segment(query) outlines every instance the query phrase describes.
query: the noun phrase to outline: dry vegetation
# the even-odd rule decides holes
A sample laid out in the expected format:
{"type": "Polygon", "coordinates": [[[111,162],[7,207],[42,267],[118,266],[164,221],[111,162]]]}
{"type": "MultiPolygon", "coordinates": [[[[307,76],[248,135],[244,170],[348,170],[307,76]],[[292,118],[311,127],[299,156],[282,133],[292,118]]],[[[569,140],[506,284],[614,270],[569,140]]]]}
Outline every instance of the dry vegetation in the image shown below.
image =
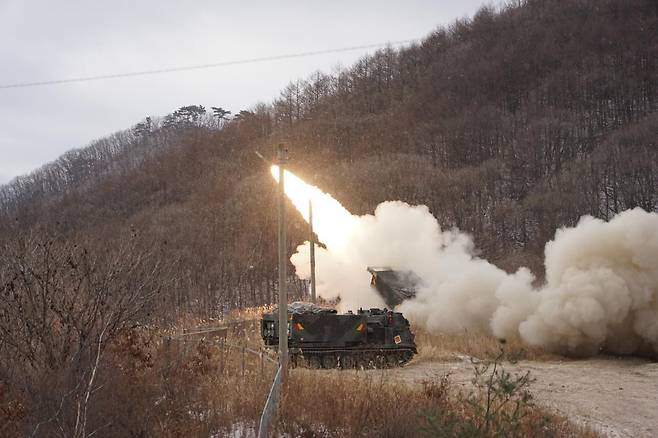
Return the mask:
{"type": "MultiPolygon", "coordinates": [[[[112,346],[111,361],[103,371],[106,384],[94,395],[88,421],[99,436],[209,436],[214,435],[253,436],[273,376],[274,366],[251,355],[246,355],[244,366],[241,349],[221,349],[219,340],[193,337],[169,341],[156,329],[141,327],[125,333],[112,346]]],[[[486,403],[486,391],[463,394],[452,386],[448,378],[428,380],[421,386],[404,386],[387,378],[385,373],[373,375],[360,372],[329,372],[292,369],[284,395],[281,414],[275,425],[276,431],[294,436],[357,436],[370,437],[427,436],[496,436],[503,433],[507,436],[590,436],[587,432],[536,407],[527,396],[525,385],[512,385],[506,394],[498,388],[500,398],[492,405],[500,410],[487,416],[482,408],[486,403]],[[515,410],[519,421],[508,421],[515,410]]],[[[31,418],[31,406],[4,399],[0,417],[0,432],[26,436],[34,431],[34,423],[23,421],[31,418]]],[[[36,436],[67,436],[59,429],[66,424],[65,417],[42,425],[36,436]]],[[[239,342],[232,333],[226,341],[239,342]]]]}
{"type": "MultiPolygon", "coordinates": [[[[544,245],[560,226],[572,225],[585,213],[605,220],[626,209],[640,207],[652,212],[658,203],[658,148],[656,143],[658,90],[658,12],[654,0],[524,0],[481,9],[476,15],[435,31],[419,44],[401,50],[385,49],[333,73],[318,73],[290,84],[273,103],[229,116],[224,109],[187,105],[160,119],[148,119],[126,130],[68,153],[39,170],[0,188],[0,241],[43,227],[72,239],[91,235],[102,248],[119,245],[117,237],[132,228],[148,240],[148,247],[174,263],[162,276],[173,283],[156,316],[171,323],[187,312],[220,319],[231,308],[273,303],[277,280],[274,182],[254,150],[271,156],[272,146],[284,139],[292,152],[291,167],[299,176],[329,192],[354,214],[371,213],[381,201],[396,200],[428,206],[443,228],[454,226],[473,235],[482,256],[508,271],[527,265],[541,278],[544,245]]],[[[290,251],[309,237],[307,227],[292,207],[288,213],[290,251]]],[[[304,287],[291,276],[294,294],[299,297],[304,287]]]]}
{"type": "Polygon", "coordinates": [[[501,340],[484,333],[466,331],[456,334],[432,334],[423,328],[415,325],[413,328],[419,352],[414,361],[430,361],[437,360],[444,361],[461,360],[466,358],[483,359],[492,359],[504,352],[506,360],[547,360],[556,358],[556,356],[538,347],[532,347],[523,343],[517,338],[501,340]]]}
{"type": "MultiPolygon", "coordinates": [[[[319,73],[289,85],[272,105],[262,105],[227,118],[227,111],[187,105],[160,120],[147,119],[128,130],[70,152],[37,171],[0,188],[0,436],[204,436],[253,429],[273,373],[250,355],[242,373],[242,352],[223,353],[215,340],[162,341],[184,327],[212,326],[234,318],[237,328],[228,335],[253,347],[259,342],[247,320],[258,319],[258,310],[231,316],[231,309],[272,304],[278,286],[272,178],[254,154],[285,138],[294,154],[293,171],[330,192],[355,214],[370,213],[379,202],[392,199],[427,205],[444,227],[456,226],[473,235],[483,256],[509,271],[526,264],[541,277],[543,248],[559,226],[573,224],[583,213],[606,219],[628,208],[656,209],[658,198],[656,131],[658,127],[658,10],[654,0],[524,0],[495,9],[487,6],[473,17],[432,33],[424,42],[402,50],[385,49],[333,74],[319,73]]],[[[478,430],[483,423],[474,399],[454,393],[447,384],[429,382],[425,391],[374,379],[294,371],[279,430],[309,436],[363,434],[380,436],[416,433],[467,435],[468,430],[450,428],[461,423],[478,430]],[[313,414],[324,418],[323,429],[313,422],[313,414]]],[[[420,360],[453,359],[456,353],[490,360],[500,351],[498,340],[469,333],[456,336],[433,336],[419,332],[420,360]]],[[[555,417],[539,431],[544,412],[532,406],[514,433],[567,435],[580,433],[555,417]]],[[[293,209],[288,210],[290,252],[308,237],[307,226],[293,209]]],[[[542,359],[545,355],[509,339],[505,347],[510,358],[542,359]]],[[[291,298],[304,297],[306,285],[291,275],[291,298]]]]}
{"type": "MultiPolygon", "coordinates": [[[[113,341],[107,352],[107,363],[98,371],[103,384],[96,388],[89,402],[87,431],[98,436],[224,436],[245,437],[254,436],[275,369],[275,365],[256,355],[243,353],[240,345],[258,346],[258,330],[253,320],[262,309],[251,309],[233,315],[225,321],[201,321],[191,318],[180,321],[178,329],[165,331],[153,327],[139,326],[125,331],[113,341]],[[201,328],[218,327],[227,326],[229,331],[181,336],[201,328]]],[[[450,436],[593,436],[593,434],[545,411],[534,404],[528,390],[528,376],[510,376],[498,370],[493,380],[491,369],[474,370],[475,387],[470,392],[450,383],[449,376],[430,378],[421,385],[406,386],[384,372],[292,370],[284,394],[280,414],[274,424],[277,433],[292,436],[315,437],[359,436],[366,437],[450,436]]],[[[4,391],[0,393],[0,435],[8,436],[70,436],[74,420],[67,404],[57,415],[39,418],[41,406],[18,392],[4,391]]],[[[481,364],[500,366],[498,361],[485,361],[481,364]]],[[[455,348],[464,347],[463,340],[456,340],[455,348]]]]}
{"type": "Polygon", "coordinates": [[[422,387],[408,387],[388,378],[384,372],[379,376],[348,372],[331,373],[305,370],[296,370],[291,376],[283,407],[283,415],[278,424],[279,431],[294,436],[365,436],[380,437],[443,436],[594,436],[588,432],[575,427],[564,419],[550,415],[534,405],[530,399],[521,400],[524,389],[517,386],[504,404],[502,399],[496,401],[487,416],[484,411],[486,403],[486,391],[464,394],[452,386],[448,378],[439,378],[426,381],[422,387]],[[517,407],[518,422],[509,420],[517,407]]]}

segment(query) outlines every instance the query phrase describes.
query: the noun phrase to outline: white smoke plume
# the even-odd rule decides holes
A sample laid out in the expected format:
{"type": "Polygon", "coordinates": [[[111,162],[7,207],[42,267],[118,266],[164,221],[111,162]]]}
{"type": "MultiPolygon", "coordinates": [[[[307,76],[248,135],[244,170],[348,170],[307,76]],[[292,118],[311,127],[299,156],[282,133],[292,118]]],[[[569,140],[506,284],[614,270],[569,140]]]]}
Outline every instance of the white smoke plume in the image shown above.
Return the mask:
{"type": "Polygon", "coordinates": [[[528,344],[544,346],[548,349],[584,355],[597,353],[601,348],[618,353],[632,353],[645,344],[658,351],[658,215],[638,208],[620,213],[607,223],[591,217],[583,217],[574,228],[564,228],[557,231],[554,239],[545,246],[546,284],[534,292],[529,286],[532,277],[521,272],[511,276],[496,289],[498,304],[491,321],[492,332],[500,337],[518,333],[528,344]]]}
{"type": "MultiPolygon", "coordinates": [[[[386,266],[396,270],[412,271],[423,280],[416,298],[402,303],[399,308],[414,324],[421,324],[432,332],[455,333],[467,330],[488,333],[501,338],[519,337],[528,344],[575,355],[592,355],[603,349],[618,353],[632,353],[648,346],[658,352],[658,215],[638,208],[620,213],[608,222],[586,216],[574,227],[557,230],[555,237],[545,248],[546,281],[541,287],[533,287],[536,277],[525,267],[511,274],[474,255],[475,245],[469,236],[457,230],[443,230],[426,206],[414,206],[398,201],[380,203],[373,215],[346,217],[349,213],[332,198],[343,209],[334,225],[326,222],[317,234],[327,247],[316,249],[318,294],[325,299],[339,298],[341,310],[385,305],[371,285],[366,266],[386,266]]],[[[307,243],[298,247],[291,260],[299,277],[309,279],[309,247],[307,243]]],[[[295,195],[287,192],[296,205],[307,205],[309,200],[294,202],[295,195]]],[[[316,209],[318,216],[328,212],[316,209]]]]}

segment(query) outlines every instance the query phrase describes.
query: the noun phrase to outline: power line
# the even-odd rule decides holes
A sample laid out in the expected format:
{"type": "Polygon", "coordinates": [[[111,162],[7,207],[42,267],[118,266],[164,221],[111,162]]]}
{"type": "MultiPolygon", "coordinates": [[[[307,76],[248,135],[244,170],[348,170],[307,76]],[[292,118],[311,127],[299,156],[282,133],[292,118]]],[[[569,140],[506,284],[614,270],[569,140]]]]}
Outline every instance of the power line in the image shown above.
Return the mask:
{"type": "Polygon", "coordinates": [[[235,65],[256,63],[298,58],[327,54],[344,52],[408,44],[419,41],[416,39],[410,39],[381,43],[305,52],[290,54],[286,54],[255,58],[236,60],[180,67],[174,67],[150,70],[79,77],[8,84],[1,84],[0,89],[23,88],[79,82],[85,82],[101,80],[162,74],[186,71],[232,66],[235,65]]]}

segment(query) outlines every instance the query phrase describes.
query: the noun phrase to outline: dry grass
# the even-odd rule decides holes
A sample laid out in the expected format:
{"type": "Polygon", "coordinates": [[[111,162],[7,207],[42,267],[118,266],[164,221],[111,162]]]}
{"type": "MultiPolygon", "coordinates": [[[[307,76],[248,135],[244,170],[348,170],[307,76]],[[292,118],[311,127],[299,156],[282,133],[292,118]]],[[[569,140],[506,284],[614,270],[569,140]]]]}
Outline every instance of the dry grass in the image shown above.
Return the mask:
{"type": "MultiPolygon", "coordinates": [[[[298,369],[291,370],[282,403],[281,413],[274,425],[277,434],[314,437],[355,436],[371,437],[434,436],[500,436],[501,430],[493,429],[483,433],[483,415],[474,406],[482,406],[482,393],[469,393],[470,399],[445,377],[432,378],[420,386],[408,386],[390,378],[386,373],[376,374],[357,372],[320,371],[298,369]]],[[[149,433],[164,436],[205,436],[213,434],[253,437],[275,368],[267,363],[262,366],[257,358],[247,354],[243,372],[241,351],[237,349],[220,349],[218,343],[206,338],[158,347],[154,370],[166,363],[176,364],[140,380],[158,388],[166,381],[168,394],[160,409],[156,409],[149,433]],[[158,380],[157,374],[163,375],[165,380],[158,380]]],[[[522,406],[526,411],[519,424],[503,432],[509,436],[594,436],[596,435],[548,412],[529,401],[522,406]]],[[[429,342],[484,358],[498,353],[496,342],[484,337],[463,337],[452,342],[423,334],[429,342]]],[[[255,341],[244,337],[243,326],[238,323],[227,339],[233,343],[255,341]]]]}
{"type": "MultiPolygon", "coordinates": [[[[117,364],[115,368],[124,371],[108,377],[113,381],[111,394],[107,394],[106,401],[108,405],[102,407],[102,411],[114,413],[121,421],[108,429],[108,436],[159,436],[166,437],[225,436],[229,434],[233,436],[250,436],[262,410],[274,373],[274,366],[254,355],[246,354],[239,348],[230,347],[210,337],[198,336],[168,341],[160,336],[144,336],[140,339],[153,339],[138,344],[149,353],[137,355],[131,352],[140,347],[122,348],[116,355],[117,364]],[[149,366],[133,365],[142,357],[151,357],[149,366]]],[[[227,340],[237,343],[239,338],[230,332],[227,340]]]]}
{"type": "MultiPolygon", "coordinates": [[[[119,412],[123,423],[108,428],[108,435],[152,436],[254,436],[262,409],[274,374],[274,366],[266,362],[262,368],[258,357],[246,355],[244,368],[240,349],[221,349],[218,342],[208,339],[192,339],[187,342],[162,343],[158,337],[147,331],[132,337],[130,345],[122,344],[117,352],[118,369],[124,371],[114,376],[113,393],[106,396],[107,406],[99,406],[101,412],[119,412]]],[[[298,437],[334,437],[351,436],[374,437],[457,436],[499,436],[502,430],[494,429],[483,432],[483,415],[475,407],[483,404],[482,393],[471,393],[474,404],[446,377],[433,378],[420,385],[405,385],[383,373],[349,372],[291,369],[282,402],[281,413],[274,425],[276,434],[298,437]]],[[[523,403],[524,415],[521,421],[509,430],[503,431],[505,436],[577,436],[592,437],[596,435],[548,412],[528,401],[523,403]]],[[[469,339],[470,344],[456,343],[450,347],[458,348],[478,346],[480,352],[488,345],[486,341],[477,344],[469,339]]],[[[237,343],[243,334],[230,332],[228,339],[237,343]]]]}
{"type": "Polygon", "coordinates": [[[500,355],[501,351],[505,351],[505,357],[511,360],[545,360],[556,359],[557,356],[540,348],[528,346],[522,343],[518,338],[508,339],[503,342],[491,336],[485,334],[465,331],[459,334],[431,334],[422,328],[413,326],[412,329],[415,334],[419,353],[414,360],[419,361],[451,361],[460,360],[465,356],[481,359],[491,359],[500,355]]]}
{"type": "MultiPolygon", "coordinates": [[[[223,348],[217,339],[200,336],[167,341],[167,333],[152,327],[138,327],[117,340],[109,353],[111,360],[100,376],[103,384],[94,395],[90,423],[101,428],[95,436],[151,436],[174,437],[219,436],[254,437],[275,369],[274,365],[234,348],[223,348]]],[[[597,436],[535,406],[530,400],[521,402],[523,415],[517,423],[509,424],[501,417],[487,430],[481,408],[484,399],[481,391],[463,393],[445,377],[432,378],[421,385],[406,385],[384,373],[346,372],[296,369],[291,371],[283,396],[280,414],[274,424],[275,434],[296,437],[336,437],[349,436],[372,437],[459,436],[597,436]]],[[[497,351],[495,341],[480,336],[436,337],[420,332],[421,361],[456,351],[484,358],[497,351]]],[[[239,318],[252,319],[252,314],[236,316],[226,339],[232,343],[255,344],[258,331],[239,318]]],[[[7,430],[29,430],[29,405],[21,415],[0,423],[7,430]]],[[[42,430],[45,434],[57,432],[53,423],[42,430]]],[[[519,393],[511,393],[510,400],[520,399],[519,393]]],[[[0,407],[8,406],[11,400],[1,400],[0,407]]],[[[208,321],[207,326],[219,325],[213,321],[208,321]]],[[[501,413],[510,411],[506,406],[501,413]]]]}
{"type": "Polygon", "coordinates": [[[364,437],[502,436],[589,437],[597,436],[594,432],[577,426],[563,418],[549,413],[532,403],[531,399],[521,400],[521,389],[510,397],[509,401],[519,400],[520,416],[518,423],[504,423],[517,407],[514,403],[504,406],[495,414],[491,416],[491,426],[486,430],[482,407],[485,402],[485,394],[478,392],[471,393],[468,397],[452,385],[448,377],[437,378],[426,381],[422,386],[406,386],[387,378],[385,374],[347,373],[304,370],[295,370],[291,374],[283,403],[282,414],[276,426],[276,433],[291,436],[327,437],[357,436],[364,437]]]}

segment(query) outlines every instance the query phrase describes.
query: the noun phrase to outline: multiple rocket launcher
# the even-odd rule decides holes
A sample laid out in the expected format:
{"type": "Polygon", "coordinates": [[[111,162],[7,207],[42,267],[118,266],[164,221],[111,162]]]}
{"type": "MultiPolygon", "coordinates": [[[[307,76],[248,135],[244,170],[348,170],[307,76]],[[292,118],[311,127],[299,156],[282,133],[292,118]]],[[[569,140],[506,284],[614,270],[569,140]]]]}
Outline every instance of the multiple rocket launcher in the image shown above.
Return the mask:
{"type": "MultiPolygon", "coordinates": [[[[372,274],[371,284],[378,292],[382,297],[389,308],[393,309],[404,301],[415,297],[416,293],[416,286],[420,283],[420,279],[412,272],[396,271],[386,267],[367,267],[367,270],[372,274]]],[[[271,166],[274,164],[263,156],[260,152],[254,151],[257,156],[267,164],[271,166]]]]}
{"type": "MultiPolygon", "coordinates": [[[[288,347],[292,365],[314,368],[361,368],[372,367],[377,368],[401,366],[408,362],[416,352],[416,345],[408,321],[401,313],[386,309],[359,309],[356,314],[349,312],[340,316],[335,310],[319,307],[312,303],[294,303],[288,306],[288,319],[287,342],[282,343],[288,347]]],[[[371,284],[383,298],[387,306],[392,309],[405,300],[415,297],[416,293],[415,287],[420,281],[413,273],[396,271],[389,268],[367,267],[372,276],[371,284]]],[[[266,345],[272,347],[280,344],[278,309],[264,315],[261,322],[261,335],[266,345]]],[[[256,150],[256,155],[270,166],[274,165],[256,150]]]]}

